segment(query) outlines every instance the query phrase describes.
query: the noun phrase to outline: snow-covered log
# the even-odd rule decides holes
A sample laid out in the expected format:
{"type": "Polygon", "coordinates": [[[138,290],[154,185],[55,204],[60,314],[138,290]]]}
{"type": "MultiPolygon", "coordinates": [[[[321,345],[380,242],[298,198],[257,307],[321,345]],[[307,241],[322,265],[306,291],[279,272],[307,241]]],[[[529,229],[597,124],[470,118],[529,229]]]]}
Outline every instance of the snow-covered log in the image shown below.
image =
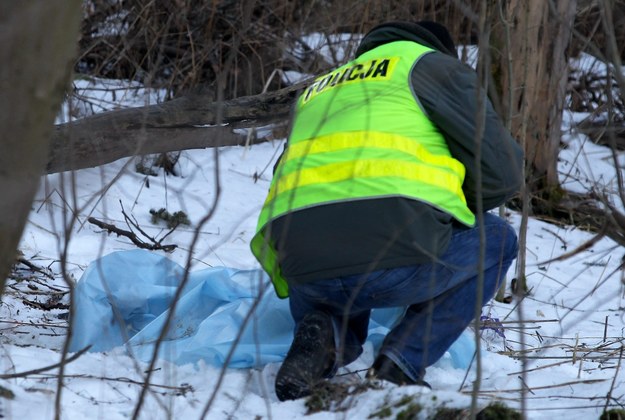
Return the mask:
{"type": "Polygon", "coordinates": [[[69,123],[57,125],[51,136],[48,162],[46,168],[47,174],[93,167],[131,156],[199,148],[240,145],[248,142],[247,135],[234,130],[263,126],[287,121],[298,91],[304,84],[300,83],[280,90],[223,101],[213,101],[207,96],[192,94],[159,104],[144,107],[116,110],[98,114],[69,123]]]}

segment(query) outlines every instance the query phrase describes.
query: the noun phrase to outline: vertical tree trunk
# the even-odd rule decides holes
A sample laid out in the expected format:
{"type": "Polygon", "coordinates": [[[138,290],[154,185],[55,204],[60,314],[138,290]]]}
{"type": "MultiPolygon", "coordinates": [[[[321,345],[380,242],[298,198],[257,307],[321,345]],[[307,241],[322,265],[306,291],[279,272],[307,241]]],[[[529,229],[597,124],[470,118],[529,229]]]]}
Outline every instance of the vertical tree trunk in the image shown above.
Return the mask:
{"type": "Polygon", "coordinates": [[[5,280],[8,275],[36,190],[48,156],[48,137],[70,76],[72,59],[76,50],[81,13],[81,0],[46,0],[29,2],[6,1],[0,2],[0,38],[3,44],[0,50],[0,177],[0,190],[2,194],[0,201],[0,293],[4,290],[5,280]]]}
{"type": "MultiPolygon", "coordinates": [[[[568,72],[568,58],[567,51],[571,38],[577,0],[509,0],[505,13],[510,32],[509,56],[513,59],[510,67],[505,61],[501,66],[503,86],[510,86],[502,91],[502,102],[505,108],[511,106],[512,110],[507,110],[511,116],[511,130],[513,135],[524,144],[528,167],[527,180],[530,193],[543,193],[547,196],[559,187],[557,168],[557,159],[561,133],[562,113],[564,105],[568,72]],[[513,74],[508,74],[510,68],[513,74]]],[[[508,54],[503,54],[502,60],[506,61],[508,54]]]]}
{"type": "MultiPolygon", "coordinates": [[[[556,204],[561,197],[557,165],[568,72],[568,52],[576,10],[577,0],[491,0],[492,9],[491,20],[494,34],[491,50],[494,79],[501,102],[500,110],[513,135],[524,148],[526,160],[525,173],[526,181],[521,190],[521,199],[523,214],[519,237],[520,251],[518,259],[517,293],[524,294],[527,289],[525,274],[525,248],[527,220],[531,209],[530,203],[535,197],[556,204]]],[[[498,300],[503,300],[505,290],[501,288],[497,296],[498,300]]]]}

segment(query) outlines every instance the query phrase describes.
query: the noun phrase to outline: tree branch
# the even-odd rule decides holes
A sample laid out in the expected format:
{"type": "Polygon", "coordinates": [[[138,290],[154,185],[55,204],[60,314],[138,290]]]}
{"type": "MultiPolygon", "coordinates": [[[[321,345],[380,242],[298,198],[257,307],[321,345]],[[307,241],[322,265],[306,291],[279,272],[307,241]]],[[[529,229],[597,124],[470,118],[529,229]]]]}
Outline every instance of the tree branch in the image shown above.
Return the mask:
{"type": "Polygon", "coordinates": [[[91,348],[91,344],[77,352],[75,354],[61,362],[48,366],[27,371],[9,374],[1,374],[0,379],[7,379],[20,378],[36,374],[39,374],[51,370],[55,369],[59,367],[63,364],[67,364],[73,362],[85,353],[91,348]]]}
{"type": "Polygon", "coordinates": [[[174,244],[164,245],[150,237],[153,243],[149,244],[139,239],[135,233],[131,231],[119,228],[114,225],[103,222],[93,217],[88,217],[88,222],[97,226],[109,233],[114,233],[118,236],[122,236],[127,238],[139,248],[150,250],[163,250],[167,252],[171,252],[178,246],[174,244]]]}

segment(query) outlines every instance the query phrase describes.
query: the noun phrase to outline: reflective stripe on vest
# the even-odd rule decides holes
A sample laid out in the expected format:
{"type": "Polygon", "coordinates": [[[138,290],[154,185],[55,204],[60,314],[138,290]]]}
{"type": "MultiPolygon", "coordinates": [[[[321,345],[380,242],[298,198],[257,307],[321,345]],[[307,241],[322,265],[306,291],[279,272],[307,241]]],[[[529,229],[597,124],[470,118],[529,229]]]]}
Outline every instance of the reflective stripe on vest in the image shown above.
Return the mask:
{"type": "Polygon", "coordinates": [[[258,222],[258,230],[251,244],[252,251],[272,279],[279,297],[288,297],[288,288],[280,273],[275,250],[266,240],[269,236],[265,229],[268,222],[287,213],[329,203],[388,197],[402,197],[425,202],[451,215],[464,224],[472,225],[476,219],[467,206],[462,189],[465,169],[461,163],[451,157],[443,136],[422,111],[410,90],[408,80],[412,66],[424,54],[432,50],[412,42],[400,41],[378,47],[334,71],[317,79],[300,97],[288,147],[278,166],[258,222]]]}

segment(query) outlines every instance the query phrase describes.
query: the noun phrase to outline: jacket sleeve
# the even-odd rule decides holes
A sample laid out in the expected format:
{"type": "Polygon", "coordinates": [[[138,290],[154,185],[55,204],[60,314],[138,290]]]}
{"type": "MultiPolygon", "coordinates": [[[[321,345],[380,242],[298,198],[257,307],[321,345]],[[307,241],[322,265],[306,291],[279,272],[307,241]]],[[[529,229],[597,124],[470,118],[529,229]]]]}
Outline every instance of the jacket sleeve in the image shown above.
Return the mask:
{"type": "Polygon", "coordinates": [[[422,57],[413,67],[410,83],[416,98],[425,113],[444,135],[452,156],[465,166],[466,171],[463,189],[469,208],[474,212],[479,199],[477,185],[479,167],[481,171],[481,198],[484,210],[489,210],[502,204],[510,198],[519,190],[522,180],[523,151],[505,127],[481,87],[479,93],[483,95],[486,101],[484,130],[480,140],[480,163],[476,161],[477,152],[476,143],[477,118],[479,109],[478,105],[478,79],[475,71],[458,60],[440,53],[431,53],[422,57]]]}

